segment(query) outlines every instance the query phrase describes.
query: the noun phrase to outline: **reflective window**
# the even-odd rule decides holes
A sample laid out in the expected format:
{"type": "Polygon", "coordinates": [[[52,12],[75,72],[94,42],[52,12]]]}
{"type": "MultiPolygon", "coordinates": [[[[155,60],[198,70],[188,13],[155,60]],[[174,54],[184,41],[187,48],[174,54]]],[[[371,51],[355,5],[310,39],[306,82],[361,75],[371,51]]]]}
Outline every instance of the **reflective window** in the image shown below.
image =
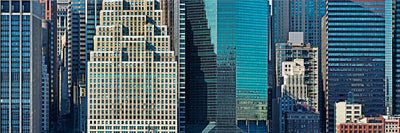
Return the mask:
{"type": "Polygon", "coordinates": [[[26,1],[22,2],[22,4],[23,8],[22,6],[23,9],[23,12],[30,12],[30,2],[29,1],[26,1]]]}
{"type": "Polygon", "coordinates": [[[4,12],[9,12],[9,2],[1,2],[1,11],[4,12]]]}
{"type": "Polygon", "coordinates": [[[18,1],[13,1],[12,4],[12,12],[19,12],[20,10],[20,5],[18,1]]]}

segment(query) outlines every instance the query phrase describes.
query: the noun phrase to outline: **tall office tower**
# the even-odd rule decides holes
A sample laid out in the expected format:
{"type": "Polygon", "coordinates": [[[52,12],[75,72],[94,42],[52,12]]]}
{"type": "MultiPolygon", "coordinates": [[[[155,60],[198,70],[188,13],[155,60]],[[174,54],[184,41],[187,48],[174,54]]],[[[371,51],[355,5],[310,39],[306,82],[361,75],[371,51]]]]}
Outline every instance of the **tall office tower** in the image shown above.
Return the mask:
{"type": "Polygon", "coordinates": [[[86,21],[86,7],[85,0],[77,0],[71,1],[69,1],[70,5],[67,16],[68,24],[67,31],[68,43],[67,41],[68,69],[68,87],[71,91],[71,95],[74,95],[72,91],[74,86],[78,86],[78,82],[81,81],[85,74],[86,60],[86,26],[87,28],[86,21]]]}
{"type": "Polygon", "coordinates": [[[321,19],[325,13],[325,0],[272,0],[273,10],[272,8],[273,14],[272,34],[273,38],[272,40],[273,44],[278,43],[285,43],[288,39],[288,32],[304,32],[304,42],[309,43],[313,46],[319,46],[321,42],[320,37],[321,19]]]}
{"type": "MultiPolygon", "coordinates": [[[[216,66],[216,54],[214,51],[214,46],[211,41],[211,36],[210,23],[207,19],[206,14],[205,2],[201,0],[189,0],[185,2],[186,6],[186,52],[188,53],[186,57],[186,89],[186,132],[202,131],[211,122],[215,122],[216,120],[217,103],[216,94],[216,73],[217,75],[216,66]]],[[[208,14],[213,12],[209,11],[208,14]]]]}
{"type": "Polygon", "coordinates": [[[66,51],[67,39],[67,32],[68,20],[67,13],[69,5],[68,0],[64,0],[64,1],[59,0],[58,2],[57,0],[57,48],[59,76],[59,102],[60,116],[62,116],[68,114],[70,110],[70,104],[68,88],[68,76],[66,51]]]}
{"type": "Polygon", "coordinates": [[[385,42],[387,47],[386,56],[386,61],[385,59],[386,65],[384,66],[388,69],[385,69],[386,73],[385,74],[387,83],[386,84],[387,95],[387,99],[388,115],[400,114],[400,64],[400,51],[397,49],[400,49],[400,38],[396,35],[400,33],[400,15],[399,17],[400,11],[400,0],[395,0],[391,1],[386,1],[385,8],[385,21],[386,25],[385,38],[385,42]],[[390,45],[393,48],[389,48],[390,45]]]}
{"type": "Polygon", "coordinates": [[[57,9],[57,5],[55,0],[40,0],[41,5],[42,9],[42,19],[44,19],[48,21],[47,30],[47,40],[43,40],[43,41],[47,41],[46,45],[49,45],[47,46],[43,46],[47,48],[45,50],[44,48],[46,55],[45,59],[45,63],[47,66],[47,71],[49,75],[49,119],[50,123],[49,128],[54,130],[58,120],[59,104],[59,79],[58,66],[57,43],[57,9]]]}
{"type": "MultiPolygon", "coordinates": [[[[288,39],[289,32],[304,32],[304,44],[311,44],[311,47],[320,47],[321,43],[321,19],[325,13],[325,0],[272,0],[272,21],[271,28],[272,26],[271,34],[272,38],[271,39],[272,44],[271,47],[271,51],[272,55],[275,55],[275,43],[285,43],[288,39]]],[[[275,74],[276,61],[273,58],[269,63],[271,69],[269,71],[269,77],[276,79],[275,74]]],[[[275,87],[279,85],[275,83],[275,80],[270,80],[269,83],[270,88],[270,93],[275,97],[276,91],[280,89],[275,87]]],[[[325,108],[324,104],[324,99],[323,94],[319,94],[320,106],[319,108],[325,108]]],[[[324,115],[324,109],[318,110],[324,115]]],[[[272,111],[269,111],[269,116],[272,116],[272,111]]],[[[318,92],[323,92],[321,87],[319,87],[320,91],[318,92]]],[[[326,117],[320,117],[322,121],[326,117]]],[[[321,77],[318,79],[322,79],[321,77]]]]}
{"type": "MultiPolygon", "coordinates": [[[[58,1],[57,2],[57,55],[58,55],[60,59],[62,55],[63,57],[64,51],[63,53],[63,48],[66,43],[67,37],[67,13],[69,4],[67,0],[62,1],[60,0],[58,1]]],[[[61,61],[63,61],[62,59],[61,61]]]]}
{"type": "Polygon", "coordinates": [[[160,132],[178,132],[178,100],[177,63],[175,59],[175,54],[172,50],[171,39],[167,31],[168,27],[162,23],[165,18],[164,12],[160,9],[160,1],[156,0],[108,0],[103,2],[102,9],[100,15],[100,25],[96,27],[97,32],[94,38],[94,51],[90,51],[90,59],[88,63],[87,80],[88,78],[87,101],[88,107],[87,132],[108,131],[112,128],[115,131],[125,132],[126,131],[134,131],[145,132],[150,130],[160,132]]]}
{"type": "MultiPolygon", "coordinates": [[[[82,81],[86,81],[86,63],[89,58],[89,54],[93,49],[93,37],[95,36],[96,32],[95,26],[99,24],[99,15],[100,13],[102,0],[69,0],[70,5],[67,16],[68,23],[67,32],[67,39],[68,37],[67,46],[67,56],[68,86],[69,97],[70,105],[69,105],[72,118],[74,122],[73,127],[79,127],[80,112],[77,112],[81,106],[79,98],[81,94],[79,87],[82,81]]],[[[78,129],[80,128],[73,128],[78,129]]]]}
{"type": "Polygon", "coordinates": [[[187,53],[186,68],[186,129],[187,132],[196,132],[200,131],[209,132],[241,132],[245,131],[254,132],[265,132],[267,129],[267,101],[268,97],[267,90],[267,72],[269,28],[269,4],[268,0],[244,0],[228,1],[222,0],[218,1],[214,0],[186,0],[186,49],[187,53]]]}
{"type": "Polygon", "coordinates": [[[50,33],[52,29],[50,28],[51,26],[50,21],[43,19],[42,20],[42,67],[41,72],[42,70],[42,88],[41,92],[42,92],[41,98],[42,106],[41,104],[42,110],[41,109],[42,122],[41,126],[43,132],[49,132],[49,127],[50,121],[49,123],[50,118],[49,114],[50,114],[50,87],[50,75],[48,67],[50,62],[49,61],[50,55],[49,51],[51,42],[50,39],[51,34],[50,33]]]}
{"type": "MultiPolygon", "coordinates": [[[[289,40],[285,43],[276,43],[276,78],[278,90],[273,98],[272,113],[272,132],[288,132],[286,127],[292,127],[300,124],[292,122],[288,124],[286,120],[289,119],[288,114],[293,114],[299,110],[303,110],[303,112],[307,112],[317,114],[319,113],[318,80],[318,47],[312,47],[308,44],[303,43],[303,32],[289,32],[289,40]],[[299,105],[306,107],[305,109],[297,109],[299,105]]],[[[314,122],[319,123],[317,119],[314,122]]],[[[316,119],[320,117],[312,117],[316,119]]],[[[312,131],[316,133],[320,131],[312,131]]]]}
{"type": "MultiPolygon", "coordinates": [[[[70,6],[67,12],[67,17],[68,22],[67,31],[67,57],[68,83],[68,87],[70,94],[70,102],[73,103],[73,87],[76,87],[78,83],[81,79],[83,74],[84,76],[85,74],[86,52],[86,45],[85,38],[86,34],[85,29],[86,31],[85,18],[85,0],[80,0],[69,1],[70,6]]],[[[73,111],[73,105],[71,105],[71,111],[73,111]]]]}
{"type": "Polygon", "coordinates": [[[171,39],[172,49],[174,50],[179,71],[178,72],[179,77],[178,81],[179,81],[178,85],[179,89],[179,112],[178,110],[179,116],[178,115],[179,122],[179,132],[184,133],[185,131],[185,127],[186,123],[185,119],[185,101],[186,97],[185,96],[186,79],[185,68],[186,70],[185,61],[186,57],[185,52],[185,1],[169,0],[160,0],[160,8],[166,16],[163,20],[163,24],[165,23],[168,28],[168,34],[171,39]]]}
{"type": "Polygon", "coordinates": [[[45,63],[45,56],[42,56],[42,84],[41,97],[42,97],[41,101],[42,105],[41,106],[41,118],[42,116],[41,123],[41,130],[44,132],[49,132],[49,95],[49,75],[47,72],[47,66],[45,63]]]}
{"type": "Polygon", "coordinates": [[[310,100],[308,88],[305,82],[305,70],[304,59],[295,59],[292,61],[288,61],[282,62],[282,73],[283,83],[281,86],[281,93],[288,93],[286,94],[292,96],[294,100],[300,103],[307,105],[311,104],[311,100],[310,100]]]}
{"type": "MultiPolygon", "coordinates": [[[[302,84],[306,85],[307,89],[307,99],[310,99],[307,103],[310,107],[318,112],[319,108],[319,101],[318,92],[319,94],[318,85],[319,87],[318,78],[318,47],[311,47],[310,44],[303,44],[303,32],[289,32],[289,39],[287,43],[276,43],[276,76],[277,86],[288,86],[286,83],[285,84],[288,75],[284,75],[285,71],[285,67],[289,67],[284,65],[285,61],[287,63],[304,64],[304,71],[302,83],[296,82],[302,84]],[[294,62],[297,59],[303,59],[302,63],[294,62]]],[[[290,87],[294,85],[289,85],[290,87]]]]}
{"type": "Polygon", "coordinates": [[[84,12],[85,6],[83,0],[68,0],[69,4],[67,12],[67,31],[66,60],[65,58],[68,73],[67,74],[68,101],[65,103],[69,103],[69,105],[63,107],[70,110],[63,113],[69,113],[68,118],[62,118],[72,122],[68,124],[62,124],[64,129],[68,129],[73,130],[69,132],[74,132],[77,125],[76,121],[78,117],[75,111],[79,109],[76,105],[76,98],[73,96],[76,96],[74,90],[76,90],[78,83],[81,79],[82,75],[85,75],[85,71],[84,63],[86,63],[86,56],[85,41],[84,36],[86,35],[85,30],[84,12]]]}
{"type": "Polygon", "coordinates": [[[385,63],[386,57],[386,48],[391,52],[392,47],[386,47],[385,34],[385,0],[376,0],[370,1],[356,0],[344,2],[343,1],[327,0],[327,10],[324,21],[326,25],[322,31],[327,32],[322,34],[322,53],[324,53],[322,60],[323,69],[325,84],[324,86],[326,90],[327,132],[334,132],[334,103],[345,100],[348,92],[354,93],[354,102],[363,104],[362,113],[367,116],[374,116],[386,113],[385,102],[385,92],[387,64],[385,63]]]}
{"type": "Polygon", "coordinates": [[[33,8],[41,6],[38,0],[25,1],[17,0],[1,0],[0,21],[1,33],[0,48],[1,46],[0,55],[1,60],[0,71],[1,69],[0,78],[1,86],[0,95],[0,105],[1,103],[0,112],[1,118],[0,128],[0,132],[21,132],[25,133],[34,132],[41,132],[41,96],[42,80],[41,76],[42,56],[42,41],[41,37],[42,31],[41,8],[33,8]]]}
{"type": "Polygon", "coordinates": [[[99,19],[102,2],[102,0],[85,0],[85,21],[86,27],[85,25],[86,36],[85,34],[86,48],[86,61],[90,59],[89,55],[90,51],[93,51],[94,45],[93,47],[94,43],[93,37],[96,35],[96,30],[95,28],[97,24],[98,26],[100,21],[99,19]]]}
{"type": "Polygon", "coordinates": [[[68,73],[67,77],[68,81],[67,85],[68,99],[67,105],[63,106],[70,109],[69,113],[71,113],[70,118],[73,123],[71,125],[75,131],[81,131],[80,125],[81,121],[80,121],[82,113],[78,111],[86,104],[81,104],[80,96],[82,95],[80,89],[82,84],[87,84],[82,81],[87,81],[86,76],[86,62],[90,59],[89,55],[90,51],[93,51],[93,46],[94,42],[93,38],[96,34],[96,30],[95,26],[100,23],[99,17],[102,4],[102,0],[69,0],[70,5],[67,12],[67,38],[66,59],[67,66],[66,66],[68,73]]]}
{"type": "Polygon", "coordinates": [[[99,24],[99,12],[101,9],[101,0],[76,0],[70,1],[71,5],[69,10],[68,21],[69,22],[68,29],[68,57],[69,63],[68,67],[69,75],[69,81],[68,85],[71,89],[74,85],[77,86],[78,82],[83,80],[82,77],[84,77],[86,72],[85,67],[86,67],[87,53],[93,50],[93,38],[96,32],[94,27],[99,24]]]}

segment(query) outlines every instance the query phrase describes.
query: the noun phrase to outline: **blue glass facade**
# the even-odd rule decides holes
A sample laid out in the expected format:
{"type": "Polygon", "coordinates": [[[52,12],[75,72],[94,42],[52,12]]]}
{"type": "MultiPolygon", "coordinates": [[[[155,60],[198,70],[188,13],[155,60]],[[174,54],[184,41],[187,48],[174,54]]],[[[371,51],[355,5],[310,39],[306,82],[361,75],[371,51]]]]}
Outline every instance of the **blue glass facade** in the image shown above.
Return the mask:
{"type": "Polygon", "coordinates": [[[1,68],[0,79],[1,84],[0,87],[0,116],[1,114],[0,132],[24,132],[22,133],[36,132],[40,132],[40,112],[41,70],[41,21],[37,11],[31,11],[31,7],[39,5],[37,1],[24,2],[18,1],[1,1],[2,8],[0,12],[1,17],[0,18],[1,35],[0,44],[0,70],[1,68]],[[28,14],[36,14],[36,16],[28,14]],[[38,32],[31,32],[33,31],[40,31],[38,32]]]}
{"type": "Polygon", "coordinates": [[[93,46],[94,43],[93,38],[95,36],[96,30],[95,28],[97,24],[98,26],[100,22],[99,20],[100,16],[99,14],[102,6],[102,0],[87,0],[85,1],[86,7],[85,6],[86,27],[85,25],[86,31],[86,51],[87,55],[86,56],[86,60],[88,60],[89,59],[90,51],[94,51],[93,46]]]}
{"type": "MultiPolygon", "coordinates": [[[[393,81],[393,39],[393,27],[394,29],[393,22],[393,1],[391,0],[385,0],[385,105],[387,109],[386,112],[388,114],[392,114],[394,113],[393,104],[395,104],[398,102],[393,102],[393,81]]],[[[398,114],[399,112],[395,113],[398,114]]]]}
{"type": "MultiPolygon", "coordinates": [[[[269,11],[268,1],[252,0],[254,1],[237,1],[236,16],[234,25],[236,25],[235,31],[236,47],[236,113],[236,120],[244,120],[248,119],[267,120],[267,86],[267,79],[268,41],[269,41],[268,37],[269,25],[268,21],[269,11]]],[[[228,42],[225,40],[217,40],[219,41],[228,42]]]]}
{"type": "Polygon", "coordinates": [[[391,99],[392,101],[387,102],[390,106],[392,110],[393,111],[389,113],[395,114],[399,114],[400,112],[400,82],[400,30],[400,0],[397,0],[393,1],[387,0],[387,4],[389,4],[394,7],[392,8],[388,8],[387,6],[387,10],[391,10],[394,15],[389,17],[392,17],[391,20],[395,20],[391,23],[393,21],[388,21],[387,26],[391,26],[394,28],[387,28],[387,36],[393,38],[393,42],[391,42],[393,47],[393,49],[388,49],[394,52],[391,54],[393,58],[388,58],[387,62],[388,61],[392,61],[393,63],[392,70],[391,70],[386,73],[391,74],[393,80],[391,80],[393,84],[388,83],[388,91],[389,90],[393,90],[389,94],[388,99],[391,99]],[[393,33],[391,33],[392,31],[393,29],[393,33]]]}
{"type": "Polygon", "coordinates": [[[327,11],[327,39],[326,43],[323,47],[327,47],[327,74],[327,83],[326,87],[327,93],[327,118],[328,124],[327,132],[334,132],[334,106],[335,102],[346,100],[348,92],[353,92],[355,103],[363,104],[363,114],[366,116],[373,116],[385,114],[385,78],[385,54],[387,53],[385,39],[385,0],[367,1],[360,0],[346,1],[328,0],[327,11]]]}
{"type": "Polygon", "coordinates": [[[273,36],[272,40],[273,44],[278,43],[285,43],[288,39],[288,32],[304,32],[304,43],[310,43],[312,47],[316,46],[320,46],[321,40],[320,35],[321,19],[325,13],[325,0],[273,0],[273,24],[272,32],[273,36]]]}
{"type": "Polygon", "coordinates": [[[213,0],[190,0],[186,2],[186,16],[187,54],[187,88],[187,116],[188,129],[191,127],[197,127],[201,130],[210,122],[216,122],[216,126],[211,130],[215,132],[235,132],[240,129],[244,131],[252,130],[266,132],[267,109],[268,93],[267,84],[268,52],[269,10],[268,0],[243,0],[231,1],[223,0],[219,1],[213,0]],[[194,103],[205,103],[203,104],[196,104],[194,103]]]}

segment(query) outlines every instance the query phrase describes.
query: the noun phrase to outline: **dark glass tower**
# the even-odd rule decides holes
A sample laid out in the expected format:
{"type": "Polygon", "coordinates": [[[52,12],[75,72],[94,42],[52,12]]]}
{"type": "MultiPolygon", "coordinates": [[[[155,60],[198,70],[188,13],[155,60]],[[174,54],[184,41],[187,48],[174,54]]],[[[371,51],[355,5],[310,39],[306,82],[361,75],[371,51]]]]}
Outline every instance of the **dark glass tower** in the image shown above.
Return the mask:
{"type": "Polygon", "coordinates": [[[0,40],[0,83],[1,81],[0,90],[0,113],[1,117],[0,128],[0,132],[5,133],[10,132],[20,132],[24,133],[41,132],[41,94],[42,82],[41,77],[42,55],[42,25],[40,4],[38,0],[25,1],[19,0],[1,0],[0,3],[1,7],[0,14],[1,39],[0,40]]]}
{"type": "Polygon", "coordinates": [[[67,19],[68,20],[67,27],[67,56],[64,62],[67,62],[68,77],[68,87],[70,106],[71,117],[74,121],[73,128],[67,128],[77,131],[84,131],[83,127],[84,127],[86,121],[79,120],[86,115],[85,111],[81,111],[85,103],[80,102],[81,97],[84,92],[79,91],[80,86],[86,84],[85,81],[87,81],[85,78],[87,74],[86,71],[87,60],[90,58],[90,51],[93,51],[94,40],[93,39],[96,34],[96,27],[99,23],[100,10],[102,9],[102,0],[69,0],[69,4],[67,19]]]}
{"type": "Polygon", "coordinates": [[[186,44],[187,58],[186,63],[187,67],[186,86],[186,114],[187,132],[206,131],[216,132],[267,131],[267,106],[268,96],[267,81],[269,26],[269,9],[268,0],[238,0],[234,1],[226,0],[187,0],[186,5],[186,44]]]}
{"type": "Polygon", "coordinates": [[[385,62],[386,45],[385,40],[385,0],[327,0],[327,10],[325,19],[326,23],[325,29],[326,33],[322,38],[324,39],[322,48],[326,58],[322,58],[323,66],[327,66],[325,71],[323,70],[326,81],[326,86],[327,114],[327,132],[334,132],[334,106],[335,102],[346,100],[348,93],[351,92],[354,94],[354,102],[363,104],[362,113],[366,116],[375,116],[385,114],[385,85],[386,81],[385,70],[386,63],[385,62]]]}
{"type": "Polygon", "coordinates": [[[56,1],[52,0],[40,0],[41,5],[42,9],[42,19],[48,21],[47,32],[47,36],[46,40],[43,40],[45,47],[43,52],[45,57],[45,65],[47,65],[47,72],[49,75],[49,90],[48,92],[49,98],[48,102],[49,112],[48,118],[49,116],[49,127],[45,128],[46,132],[48,130],[55,130],[55,129],[57,125],[59,113],[59,75],[58,70],[57,41],[57,16],[56,11],[57,11],[56,7],[57,7],[56,1]]]}
{"type": "Polygon", "coordinates": [[[393,78],[393,80],[388,79],[389,82],[390,80],[393,84],[389,83],[387,84],[388,88],[387,90],[392,90],[387,92],[391,92],[393,93],[388,93],[387,99],[392,101],[387,102],[389,106],[389,109],[392,109],[392,111],[388,113],[393,114],[400,114],[400,82],[400,37],[397,35],[400,34],[400,0],[393,0],[393,3],[391,3],[387,2],[386,6],[390,6],[391,7],[386,7],[387,21],[386,21],[387,26],[393,26],[391,27],[387,27],[386,35],[388,39],[392,39],[388,37],[393,37],[393,41],[390,43],[393,47],[393,49],[390,49],[390,54],[392,58],[387,59],[387,61],[392,61],[393,63],[393,70],[391,70],[386,73],[391,74],[393,74],[388,76],[393,78]]]}

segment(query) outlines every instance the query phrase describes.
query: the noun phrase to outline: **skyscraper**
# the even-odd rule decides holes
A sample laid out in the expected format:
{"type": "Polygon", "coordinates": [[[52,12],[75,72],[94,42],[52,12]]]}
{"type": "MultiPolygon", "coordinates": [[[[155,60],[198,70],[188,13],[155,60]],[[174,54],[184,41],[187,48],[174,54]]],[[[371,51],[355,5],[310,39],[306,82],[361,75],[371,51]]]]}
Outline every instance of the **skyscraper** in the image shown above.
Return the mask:
{"type": "Polygon", "coordinates": [[[89,55],[88,53],[93,50],[93,38],[96,32],[94,27],[99,24],[99,10],[101,9],[101,5],[102,1],[100,0],[70,0],[70,7],[68,11],[68,25],[67,30],[68,34],[67,35],[68,39],[67,46],[68,78],[68,87],[72,93],[73,96],[80,95],[72,91],[73,87],[77,87],[80,81],[84,80],[86,73],[86,62],[89,55]]]}
{"type": "MultiPolygon", "coordinates": [[[[60,59],[63,53],[64,55],[64,51],[63,50],[66,43],[67,37],[67,29],[66,31],[68,21],[67,16],[68,7],[69,5],[68,0],[60,0],[58,1],[57,2],[57,55],[58,55],[60,59]]],[[[64,60],[60,60],[58,61],[62,61],[64,60]]]]}
{"type": "Polygon", "coordinates": [[[395,0],[393,1],[386,1],[385,8],[385,24],[386,28],[385,35],[385,42],[387,47],[386,58],[385,62],[387,63],[387,67],[385,76],[387,77],[386,89],[388,93],[386,93],[387,97],[387,106],[389,109],[388,115],[400,114],[400,92],[399,87],[400,89],[400,65],[399,67],[400,61],[399,59],[400,55],[400,51],[397,49],[400,49],[400,38],[396,35],[400,33],[400,26],[399,28],[400,20],[400,9],[399,0],[395,0]],[[393,48],[389,48],[390,45],[393,48]]]}
{"type": "Polygon", "coordinates": [[[41,101],[42,105],[41,106],[41,117],[42,115],[41,124],[41,130],[44,132],[48,132],[49,130],[49,123],[50,125],[49,118],[49,75],[47,72],[47,66],[45,63],[45,58],[46,57],[42,56],[42,80],[41,101]]]}
{"type": "Polygon", "coordinates": [[[67,0],[62,1],[60,0],[58,1],[57,2],[57,51],[59,67],[59,105],[60,113],[59,111],[60,116],[68,114],[70,110],[70,106],[68,87],[68,81],[67,58],[66,52],[67,44],[67,31],[68,19],[67,15],[68,7],[70,6],[67,0]]]}
{"type": "MultiPolygon", "coordinates": [[[[285,73],[285,67],[284,62],[288,63],[296,63],[294,61],[297,59],[302,59],[301,63],[304,68],[303,76],[303,80],[295,83],[305,84],[307,92],[306,91],[308,102],[307,100],[307,104],[318,112],[319,108],[319,101],[318,92],[319,94],[318,85],[318,47],[311,47],[310,44],[304,44],[303,39],[303,32],[290,32],[289,39],[287,43],[277,43],[276,46],[276,79],[278,86],[292,86],[295,84],[290,85],[285,83],[288,77],[283,73],[285,73]]],[[[288,67],[287,70],[291,70],[288,67]]],[[[284,88],[280,88],[281,90],[284,88]]]]}
{"type": "Polygon", "coordinates": [[[68,34],[67,33],[68,40],[67,45],[68,53],[67,51],[68,73],[68,87],[72,92],[72,89],[74,85],[76,86],[78,82],[85,73],[86,52],[86,48],[85,44],[86,44],[84,36],[86,35],[85,30],[86,30],[85,25],[85,1],[78,0],[76,1],[70,1],[70,5],[71,5],[68,11],[68,26],[67,30],[68,34]]]}
{"type": "Polygon", "coordinates": [[[90,57],[89,56],[90,51],[93,51],[93,46],[94,42],[93,38],[96,34],[96,30],[95,26],[99,24],[99,17],[102,4],[102,0],[69,0],[70,8],[69,6],[67,17],[68,23],[67,30],[67,54],[66,59],[68,75],[67,74],[68,81],[69,103],[70,103],[69,107],[72,118],[71,118],[74,122],[73,126],[76,131],[80,131],[80,126],[81,112],[79,112],[81,106],[86,104],[81,104],[80,97],[82,95],[80,89],[81,84],[87,84],[82,81],[89,81],[85,79],[87,75],[86,70],[87,62],[90,57]]]}
{"type": "Polygon", "coordinates": [[[50,129],[54,130],[56,125],[57,125],[59,113],[59,75],[58,71],[57,38],[57,5],[55,0],[40,0],[41,5],[42,9],[42,19],[46,20],[48,24],[47,24],[46,28],[47,32],[47,36],[46,40],[43,40],[47,46],[44,46],[46,51],[44,52],[45,54],[45,63],[47,66],[47,72],[49,75],[49,91],[48,89],[49,95],[49,106],[48,104],[49,109],[48,114],[49,112],[49,129],[50,129]]]}
{"type": "Polygon", "coordinates": [[[354,93],[354,102],[363,104],[362,113],[367,116],[374,116],[386,113],[385,102],[386,70],[387,63],[385,63],[387,48],[391,49],[391,46],[386,47],[385,34],[385,0],[361,1],[363,0],[343,1],[327,0],[327,11],[324,19],[326,26],[324,26],[322,40],[322,52],[327,55],[323,55],[322,62],[325,84],[327,104],[326,109],[327,113],[327,132],[334,132],[334,103],[345,100],[349,92],[354,93]]]}
{"type": "Polygon", "coordinates": [[[74,113],[74,104],[73,97],[75,96],[74,87],[76,88],[78,85],[78,81],[82,80],[82,77],[85,73],[86,54],[85,37],[86,33],[85,32],[85,23],[84,18],[85,14],[84,9],[85,6],[84,1],[79,0],[75,1],[69,0],[69,5],[67,13],[67,36],[66,55],[65,61],[67,64],[67,69],[68,73],[67,76],[69,97],[68,98],[70,105],[69,104],[70,113],[74,113]]]}
{"type": "MultiPolygon", "coordinates": [[[[272,117],[271,122],[272,132],[288,132],[286,127],[295,127],[295,125],[302,125],[294,121],[290,123],[286,123],[289,118],[288,115],[292,114],[296,114],[297,111],[302,110],[302,112],[309,112],[310,114],[314,113],[315,115],[319,115],[318,78],[318,47],[311,47],[310,44],[304,44],[303,39],[303,32],[289,32],[289,38],[287,43],[276,43],[276,79],[277,87],[275,97],[272,97],[272,117]],[[302,106],[306,109],[299,109],[298,106],[302,106]]],[[[319,120],[314,120],[315,123],[319,123],[319,120]]],[[[320,117],[311,117],[315,119],[320,117]]],[[[316,130],[311,132],[320,132],[316,130]]]]}
{"type": "MultiPolygon", "coordinates": [[[[272,8],[271,39],[272,44],[270,54],[275,55],[275,43],[285,43],[288,39],[289,32],[303,32],[304,34],[303,38],[305,45],[309,43],[312,47],[316,47],[320,48],[321,44],[321,19],[325,13],[325,0],[272,0],[272,8]]],[[[270,70],[269,71],[269,77],[276,79],[275,75],[275,71],[276,61],[273,57],[269,63],[270,70]]],[[[275,89],[277,85],[274,79],[269,81],[270,92],[271,96],[275,97],[275,90],[278,90],[279,88],[275,89]]],[[[320,94],[316,95],[320,101],[319,108],[324,108],[324,96],[322,92],[322,87],[320,86],[318,87],[320,94]]],[[[272,115],[272,111],[269,111],[269,118],[271,119],[272,115]]],[[[323,115],[324,113],[324,109],[318,109],[323,115]]],[[[320,117],[323,122],[325,117],[320,117]]],[[[272,104],[270,99],[270,108],[272,104]]],[[[320,80],[323,78],[319,77],[318,79],[320,80]]],[[[325,125],[321,125],[321,127],[325,127],[325,125]]],[[[322,72],[318,71],[319,75],[322,72]]],[[[320,63],[317,65],[320,66],[320,63]]],[[[319,48],[319,52],[321,51],[319,48]]],[[[320,53],[317,55],[321,55],[320,53]]],[[[324,132],[323,130],[320,131],[324,132]]]]}
{"type": "Polygon", "coordinates": [[[268,97],[267,90],[267,73],[269,26],[269,5],[268,0],[245,0],[227,1],[223,0],[219,1],[213,0],[186,0],[186,49],[187,53],[186,67],[187,71],[186,82],[186,128],[187,132],[194,131],[217,132],[266,131],[267,109],[267,101],[268,97]]]}
{"type": "Polygon", "coordinates": [[[50,115],[49,117],[50,111],[50,101],[51,103],[50,96],[50,75],[48,66],[50,65],[50,52],[49,54],[50,48],[50,42],[51,44],[50,38],[52,30],[50,27],[51,27],[50,21],[46,20],[42,18],[42,70],[41,68],[42,74],[42,95],[41,99],[42,103],[42,111],[41,109],[42,122],[41,126],[43,132],[48,132],[50,128],[50,115]]]}
{"type": "Polygon", "coordinates": [[[103,2],[102,9],[100,15],[100,25],[96,26],[96,35],[94,38],[94,50],[90,52],[90,59],[88,62],[87,77],[88,81],[87,92],[87,111],[88,115],[87,124],[87,132],[104,131],[108,131],[111,129],[114,131],[137,131],[178,132],[178,77],[177,73],[178,64],[176,60],[175,52],[171,48],[171,38],[168,34],[168,27],[162,22],[165,18],[165,13],[160,8],[160,1],[156,0],[149,1],[137,0],[108,0],[103,2]]]}
{"type": "Polygon", "coordinates": [[[41,132],[41,96],[42,80],[41,76],[42,56],[42,41],[41,37],[42,33],[41,8],[33,8],[41,6],[38,0],[25,1],[19,0],[1,0],[0,20],[1,34],[0,46],[1,48],[0,53],[1,63],[0,67],[1,71],[0,76],[1,87],[0,94],[0,101],[1,105],[0,110],[1,119],[0,128],[0,132],[21,132],[25,133],[34,132],[41,132]]]}
{"type": "Polygon", "coordinates": [[[185,95],[186,87],[186,65],[185,67],[186,62],[185,41],[185,1],[169,0],[160,0],[160,4],[161,10],[165,13],[166,17],[163,21],[168,27],[168,34],[171,38],[172,49],[174,50],[179,71],[177,71],[179,76],[178,82],[179,92],[179,119],[179,132],[184,133],[185,131],[185,127],[186,123],[185,119],[185,109],[186,99],[185,95]]]}
{"type": "Polygon", "coordinates": [[[288,32],[304,32],[304,43],[310,43],[312,47],[319,46],[321,42],[320,33],[321,19],[325,12],[325,0],[272,0],[273,6],[272,8],[273,14],[272,32],[273,38],[272,40],[273,44],[278,43],[285,43],[288,39],[288,32]]]}

